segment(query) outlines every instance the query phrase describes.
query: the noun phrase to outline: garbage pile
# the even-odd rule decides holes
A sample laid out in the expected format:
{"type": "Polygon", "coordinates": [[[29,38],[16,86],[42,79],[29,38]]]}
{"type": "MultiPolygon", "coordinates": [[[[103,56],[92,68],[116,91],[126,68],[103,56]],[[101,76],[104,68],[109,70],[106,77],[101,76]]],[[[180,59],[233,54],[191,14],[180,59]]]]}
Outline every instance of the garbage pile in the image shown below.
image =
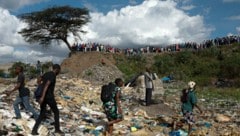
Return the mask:
{"type": "MultiPolygon", "coordinates": [[[[123,88],[122,93],[122,105],[124,113],[124,119],[121,123],[114,124],[114,135],[133,136],[187,136],[187,125],[179,123],[182,118],[180,107],[180,102],[179,98],[180,94],[179,89],[174,88],[174,86],[169,87],[169,82],[168,86],[160,87],[155,89],[153,98],[156,103],[149,106],[144,106],[139,103],[140,92],[137,92],[136,88],[128,87],[123,88]],[[178,122],[176,130],[172,131],[173,122],[178,122]],[[162,94],[163,90],[161,89],[165,89],[164,95],[162,94]]],[[[61,75],[57,78],[55,93],[56,98],[60,112],[60,122],[61,130],[64,132],[66,136],[103,136],[107,120],[102,108],[102,103],[100,99],[100,91],[101,85],[94,85],[89,81],[81,79],[68,77],[61,75]]],[[[230,136],[240,135],[240,104],[236,102],[232,102],[229,106],[229,102],[217,100],[213,101],[200,98],[199,101],[205,113],[201,115],[196,111],[196,124],[193,128],[191,135],[194,136],[206,135],[213,136],[221,135],[230,136]],[[220,106],[216,106],[217,103],[220,106]]],[[[18,92],[17,91],[8,98],[4,93],[5,90],[14,86],[8,82],[1,82],[0,87],[0,135],[21,135],[26,136],[30,134],[35,121],[31,118],[31,114],[22,109],[21,111],[22,119],[14,119],[15,114],[14,113],[12,104],[18,92]]],[[[54,135],[54,125],[53,113],[49,110],[47,117],[42,123],[42,124],[38,131],[41,136],[48,136],[54,135]]],[[[36,82],[34,78],[33,80],[27,82],[26,85],[31,91],[31,103],[39,112],[39,105],[33,98],[33,93],[36,88],[36,82]]]]}

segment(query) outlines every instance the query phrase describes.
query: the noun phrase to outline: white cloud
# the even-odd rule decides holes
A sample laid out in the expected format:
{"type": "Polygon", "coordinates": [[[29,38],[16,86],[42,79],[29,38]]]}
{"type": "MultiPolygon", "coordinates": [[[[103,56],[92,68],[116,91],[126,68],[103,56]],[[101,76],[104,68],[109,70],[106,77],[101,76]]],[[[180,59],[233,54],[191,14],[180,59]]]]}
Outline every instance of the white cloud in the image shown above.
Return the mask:
{"type": "Polygon", "coordinates": [[[223,2],[240,2],[240,0],[223,0],[223,2]]]}
{"type": "Polygon", "coordinates": [[[195,6],[193,5],[185,5],[187,6],[182,6],[181,9],[186,10],[191,10],[195,8],[195,6]]]}
{"type": "Polygon", "coordinates": [[[24,42],[22,38],[18,33],[18,32],[22,27],[23,29],[24,23],[20,22],[16,17],[10,14],[8,10],[4,9],[3,10],[0,6],[0,15],[1,13],[0,20],[0,43],[3,44],[17,46],[23,44],[24,42]]]}
{"type": "Polygon", "coordinates": [[[46,61],[50,59],[56,62],[60,62],[60,60],[66,57],[68,53],[68,49],[67,49],[66,45],[65,45],[61,43],[54,43],[51,45],[56,45],[55,47],[51,47],[47,50],[36,44],[29,44],[25,42],[22,36],[18,33],[26,24],[22,22],[15,16],[10,14],[9,11],[0,7],[0,15],[1,13],[0,20],[0,56],[1,58],[0,63],[12,62],[16,61],[31,62],[36,62],[36,60],[46,61]]]}
{"type": "Polygon", "coordinates": [[[191,4],[193,3],[192,0],[172,0],[175,1],[177,4],[178,2],[179,7],[184,10],[188,11],[193,9],[197,6],[191,4]]]}
{"type": "Polygon", "coordinates": [[[226,35],[229,37],[234,35],[235,34],[229,33],[226,35]]]}
{"type": "Polygon", "coordinates": [[[232,16],[227,19],[231,20],[240,20],[240,15],[236,15],[238,16],[232,16]]]}
{"type": "Polygon", "coordinates": [[[49,1],[47,0],[0,0],[0,7],[11,10],[13,10],[17,9],[26,5],[29,5],[42,2],[43,1],[49,1]]]}
{"type": "Polygon", "coordinates": [[[135,0],[129,0],[129,4],[132,5],[136,5],[137,3],[137,1],[135,0]]]}
{"type": "Polygon", "coordinates": [[[1,60],[0,58],[0,63],[6,63],[16,61],[17,61],[19,60],[14,57],[13,56],[15,52],[14,47],[2,44],[0,44],[0,54],[1,60]]]}
{"type": "Polygon", "coordinates": [[[237,32],[240,36],[240,26],[238,27],[236,27],[237,32]]]}
{"type": "Polygon", "coordinates": [[[200,42],[205,39],[207,39],[212,29],[206,27],[203,21],[205,19],[199,15],[194,16],[190,16],[182,10],[177,9],[177,3],[172,1],[166,1],[151,0],[145,1],[140,5],[134,6],[128,6],[123,8],[119,10],[114,10],[109,12],[105,15],[98,13],[91,13],[92,22],[86,28],[88,32],[83,39],[87,42],[94,42],[92,41],[108,44],[115,46],[124,46],[141,45],[170,44],[179,42],[192,41],[200,42]]]}
{"type": "Polygon", "coordinates": [[[0,55],[1,59],[2,57],[11,55],[13,53],[14,49],[13,47],[4,45],[0,45],[0,55]]]}
{"type": "Polygon", "coordinates": [[[86,1],[84,1],[83,5],[85,5],[83,6],[87,8],[87,9],[91,11],[98,12],[98,8],[97,10],[96,6],[93,5],[93,4],[86,1]]]}

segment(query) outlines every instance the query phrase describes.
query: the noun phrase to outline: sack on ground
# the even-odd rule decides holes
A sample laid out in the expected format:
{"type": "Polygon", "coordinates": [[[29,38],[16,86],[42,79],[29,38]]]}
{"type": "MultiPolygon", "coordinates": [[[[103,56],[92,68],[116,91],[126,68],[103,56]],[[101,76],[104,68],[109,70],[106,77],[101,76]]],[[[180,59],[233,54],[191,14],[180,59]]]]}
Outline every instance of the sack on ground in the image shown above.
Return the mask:
{"type": "Polygon", "coordinates": [[[112,94],[116,86],[114,83],[110,82],[109,84],[105,85],[102,86],[101,91],[101,98],[102,102],[105,102],[103,103],[110,101],[112,98],[112,94]]]}

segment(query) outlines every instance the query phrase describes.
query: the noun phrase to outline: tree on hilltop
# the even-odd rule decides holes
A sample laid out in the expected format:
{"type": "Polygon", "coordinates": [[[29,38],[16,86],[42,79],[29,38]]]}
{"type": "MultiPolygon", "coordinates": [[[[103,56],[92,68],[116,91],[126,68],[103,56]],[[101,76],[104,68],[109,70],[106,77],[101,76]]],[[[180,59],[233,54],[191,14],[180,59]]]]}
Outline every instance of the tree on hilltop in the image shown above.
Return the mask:
{"type": "Polygon", "coordinates": [[[33,12],[29,13],[26,13],[19,15],[19,18],[28,24],[28,26],[24,28],[20,31],[19,32],[24,38],[26,42],[33,43],[39,43],[40,45],[47,46],[51,44],[51,42],[56,41],[63,41],[67,46],[70,51],[73,51],[70,44],[67,39],[69,36],[69,34],[73,34],[75,39],[76,38],[77,38],[81,40],[79,33],[86,33],[86,31],[82,30],[83,25],[87,24],[90,20],[89,11],[85,8],[75,8],[68,6],[62,6],[58,7],[54,7],[48,8],[42,11],[33,12]]]}

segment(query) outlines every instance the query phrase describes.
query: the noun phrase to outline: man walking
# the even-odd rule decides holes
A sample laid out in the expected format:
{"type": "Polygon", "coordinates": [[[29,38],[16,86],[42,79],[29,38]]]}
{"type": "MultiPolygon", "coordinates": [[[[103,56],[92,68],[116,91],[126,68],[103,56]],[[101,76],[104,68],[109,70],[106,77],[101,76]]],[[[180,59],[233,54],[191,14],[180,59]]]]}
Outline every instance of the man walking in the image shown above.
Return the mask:
{"type": "Polygon", "coordinates": [[[25,77],[23,73],[23,67],[21,66],[16,66],[15,71],[15,73],[18,75],[17,79],[17,83],[16,85],[11,91],[7,92],[8,97],[13,91],[19,90],[19,96],[16,97],[16,100],[15,100],[13,105],[16,116],[15,118],[18,119],[22,118],[21,117],[19,106],[21,104],[23,104],[26,110],[32,113],[35,120],[38,118],[38,115],[31,105],[30,106],[29,99],[30,91],[26,88],[25,87],[25,77]]]}
{"type": "Polygon", "coordinates": [[[37,75],[40,76],[42,73],[42,68],[41,63],[38,59],[36,66],[37,75]]]}
{"type": "Polygon", "coordinates": [[[54,91],[56,80],[56,76],[60,73],[61,69],[60,65],[56,64],[55,63],[52,67],[53,70],[51,71],[46,73],[42,76],[43,88],[42,94],[39,100],[41,111],[40,110],[40,115],[36,121],[35,125],[34,126],[32,131],[32,135],[38,135],[38,128],[41,122],[44,118],[46,111],[46,105],[49,105],[54,114],[54,115],[55,124],[54,122],[55,127],[55,133],[63,134],[64,133],[60,130],[59,117],[59,110],[58,110],[56,101],[54,95],[54,91]]]}

